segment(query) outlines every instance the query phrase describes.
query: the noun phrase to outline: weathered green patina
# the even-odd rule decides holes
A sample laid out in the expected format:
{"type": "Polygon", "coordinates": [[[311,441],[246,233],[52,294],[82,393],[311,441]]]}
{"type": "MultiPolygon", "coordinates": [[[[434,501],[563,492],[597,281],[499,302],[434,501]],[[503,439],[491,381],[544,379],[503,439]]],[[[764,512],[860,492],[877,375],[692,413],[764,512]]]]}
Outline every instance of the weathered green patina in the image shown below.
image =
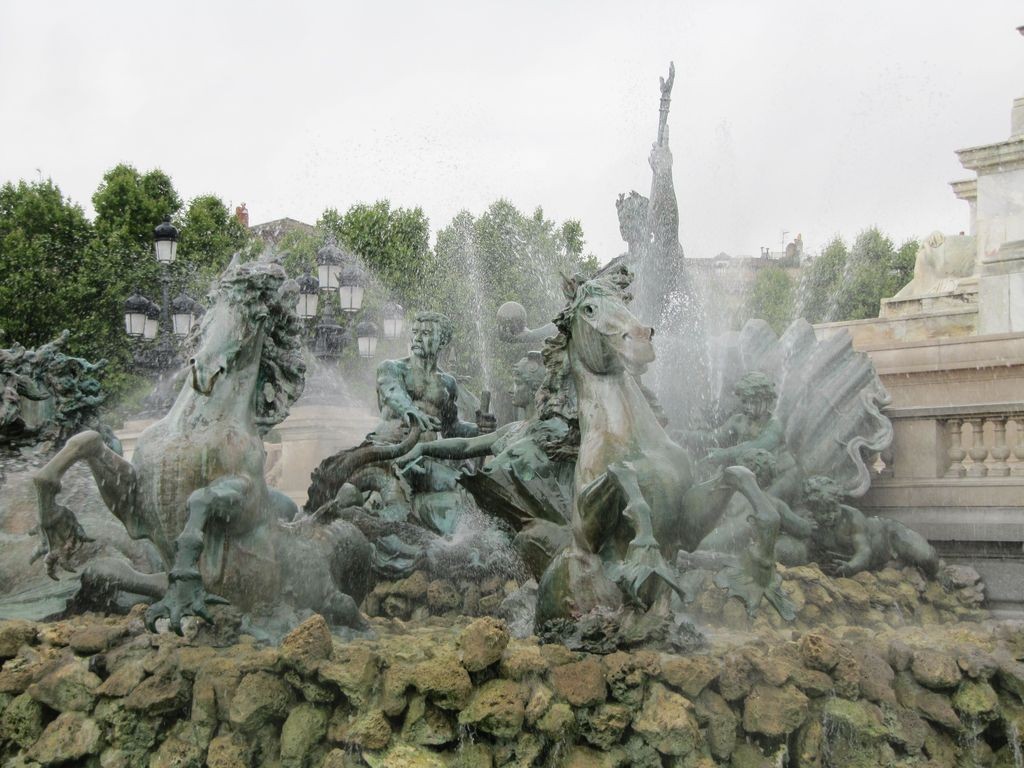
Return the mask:
{"type": "Polygon", "coordinates": [[[28,349],[18,344],[0,352],[0,446],[14,447],[52,441],[59,447],[72,435],[86,427],[100,431],[108,445],[120,453],[120,446],[110,429],[99,422],[98,412],[106,397],[102,391],[98,376],[106,365],[105,359],[92,364],[84,359],[67,355],[62,350],[71,334],[66,330],[54,340],[35,349],[28,349]]]}
{"type": "Polygon", "coordinates": [[[206,604],[227,599],[244,609],[285,594],[295,607],[315,608],[336,624],[360,625],[363,621],[356,606],[366,588],[370,546],[356,528],[338,520],[324,526],[308,519],[286,524],[296,513],[294,502],[266,485],[263,475],[265,455],[261,435],[284,418],[304,386],[304,367],[299,348],[299,322],[294,310],[297,288],[277,264],[257,262],[230,266],[218,282],[214,306],[205,315],[189,365],[189,376],[169,414],[143,432],[130,463],[108,448],[96,431],[80,432],[35,475],[42,542],[36,556],[44,556],[51,575],[87,537],[72,511],[55,501],[65,471],[78,460],[87,462],[105,503],[133,537],[152,540],[169,574],[140,574],[120,562],[92,562],[83,576],[85,588],[118,588],[159,599],[147,611],[146,620],[151,629],[158,618],[168,617],[172,629],[181,632],[181,619],[192,614],[209,620],[206,604]]]}

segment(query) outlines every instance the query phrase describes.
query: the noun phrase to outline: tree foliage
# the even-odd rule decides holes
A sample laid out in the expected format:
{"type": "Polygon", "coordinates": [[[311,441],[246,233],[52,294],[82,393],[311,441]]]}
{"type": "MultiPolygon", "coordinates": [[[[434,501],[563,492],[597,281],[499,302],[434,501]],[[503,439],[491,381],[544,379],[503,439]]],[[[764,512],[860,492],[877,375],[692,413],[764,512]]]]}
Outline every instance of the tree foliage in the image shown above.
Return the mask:
{"type": "Polygon", "coordinates": [[[593,258],[583,259],[583,231],[578,221],[570,220],[560,225],[546,218],[542,208],[536,208],[531,216],[524,214],[508,201],[502,199],[493,203],[478,218],[466,211],[459,213],[448,226],[439,231],[435,248],[436,264],[429,291],[424,297],[426,308],[437,309],[451,316],[456,325],[452,364],[456,372],[477,387],[489,386],[504,394],[512,361],[501,356],[509,348],[497,339],[496,316],[498,307],[506,301],[517,301],[525,306],[530,323],[540,325],[552,319],[564,302],[560,292],[561,276],[597,268],[593,258]]]}
{"type": "Polygon", "coordinates": [[[226,267],[234,253],[239,252],[245,257],[255,256],[256,241],[220,198],[211,194],[198,196],[190,201],[179,224],[178,267],[180,288],[186,288],[194,294],[201,294],[210,283],[226,267]]]}
{"type": "Polygon", "coordinates": [[[744,320],[748,318],[759,318],[765,320],[777,334],[781,334],[793,319],[795,291],[793,279],[782,265],[772,265],[758,271],[747,295],[744,310],[744,320]]]}
{"type": "Polygon", "coordinates": [[[0,287],[0,325],[4,343],[34,346],[48,341],[66,327],[71,331],[68,352],[94,360],[107,358],[105,388],[116,397],[138,381],[131,374],[131,343],[124,333],[123,302],[135,290],[158,302],[162,301],[161,270],[153,254],[153,228],[169,215],[180,230],[178,258],[169,270],[171,298],[184,287],[200,299],[211,277],[225,266],[234,251],[251,245],[249,235],[217,197],[208,194],[193,199],[179,218],[182,204],[169,176],[158,169],[143,173],[123,163],[105,173],[92,199],[97,214],[91,224],[79,206],[64,198],[52,181],[9,183],[0,188],[0,265],[5,276],[0,287]]]}
{"type": "Polygon", "coordinates": [[[838,236],[833,238],[818,257],[805,268],[801,286],[798,307],[800,314],[811,322],[824,322],[876,318],[879,313],[881,299],[891,297],[912,278],[914,262],[918,244],[916,240],[908,240],[897,249],[892,241],[874,226],[859,233],[850,247],[838,236]]]}
{"type": "Polygon", "coordinates": [[[328,209],[318,222],[318,228],[337,237],[339,244],[358,255],[365,266],[371,270],[386,290],[407,303],[416,296],[428,270],[431,255],[429,221],[421,208],[392,208],[389,201],[381,200],[371,205],[361,203],[351,206],[344,216],[338,216],[336,209],[328,209]]]}
{"type": "Polygon", "coordinates": [[[801,279],[800,294],[797,309],[799,314],[810,322],[823,322],[834,317],[837,295],[841,290],[842,277],[848,260],[848,249],[840,236],[836,235],[829,242],[818,256],[808,265],[804,267],[801,279]]]}
{"type": "Polygon", "coordinates": [[[0,273],[4,276],[0,284],[0,328],[3,332],[2,343],[6,346],[18,341],[26,346],[35,346],[52,339],[77,312],[81,279],[95,266],[88,261],[87,246],[92,236],[92,227],[79,206],[66,199],[53,181],[7,183],[0,187],[0,273]]]}

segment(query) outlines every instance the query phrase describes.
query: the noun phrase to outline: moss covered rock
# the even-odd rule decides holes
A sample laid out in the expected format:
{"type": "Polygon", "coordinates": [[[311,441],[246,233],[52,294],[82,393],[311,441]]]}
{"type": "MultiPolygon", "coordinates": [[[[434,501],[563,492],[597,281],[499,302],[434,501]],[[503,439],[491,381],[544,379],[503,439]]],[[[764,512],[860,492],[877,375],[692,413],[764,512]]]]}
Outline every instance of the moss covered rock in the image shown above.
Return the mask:
{"type": "Polygon", "coordinates": [[[755,687],[744,701],[742,725],[746,731],[772,737],[780,737],[789,734],[800,726],[808,709],[809,700],[799,689],[792,685],[779,688],[775,688],[761,684],[755,687]]]}
{"type": "Polygon", "coordinates": [[[703,741],[692,703],[681,695],[673,692],[660,683],[655,682],[650,684],[643,706],[632,722],[633,730],[660,753],[667,755],[686,755],[701,745],[703,741]]]}
{"type": "Polygon", "coordinates": [[[473,726],[484,732],[500,738],[512,738],[518,735],[522,728],[525,717],[526,692],[521,684],[513,681],[497,679],[486,682],[474,692],[466,708],[459,713],[458,720],[460,724],[473,726]]]}
{"type": "Polygon", "coordinates": [[[504,622],[490,617],[485,617],[472,622],[461,634],[458,641],[461,650],[463,666],[470,672],[482,671],[500,660],[509,642],[510,635],[504,622]]]}

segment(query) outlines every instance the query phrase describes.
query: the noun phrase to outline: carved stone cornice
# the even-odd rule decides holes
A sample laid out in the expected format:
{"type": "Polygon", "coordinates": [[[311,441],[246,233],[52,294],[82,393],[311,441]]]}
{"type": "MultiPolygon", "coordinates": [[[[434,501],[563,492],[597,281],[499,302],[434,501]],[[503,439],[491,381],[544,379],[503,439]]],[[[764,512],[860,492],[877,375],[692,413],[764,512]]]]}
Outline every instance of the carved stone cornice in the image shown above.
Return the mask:
{"type": "Polygon", "coordinates": [[[967,201],[973,201],[977,199],[977,178],[961,180],[950,182],[950,185],[956,197],[959,199],[967,201]]]}
{"type": "Polygon", "coordinates": [[[1018,136],[1008,140],[993,144],[957,150],[956,154],[964,168],[975,171],[980,175],[1002,172],[1024,168],[1024,136],[1018,136]]]}

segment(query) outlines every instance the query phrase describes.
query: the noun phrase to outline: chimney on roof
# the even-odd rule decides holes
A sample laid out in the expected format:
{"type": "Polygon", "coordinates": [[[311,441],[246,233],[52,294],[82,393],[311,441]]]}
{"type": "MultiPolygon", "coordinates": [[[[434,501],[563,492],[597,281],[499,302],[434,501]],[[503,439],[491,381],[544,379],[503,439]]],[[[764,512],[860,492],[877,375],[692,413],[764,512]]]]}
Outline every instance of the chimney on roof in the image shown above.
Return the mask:
{"type": "Polygon", "coordinates": [[[240,206],[236,207],[235,215],[238,222],[248,230],[249,224],[249,214],[244,201],[240,206]]]}

